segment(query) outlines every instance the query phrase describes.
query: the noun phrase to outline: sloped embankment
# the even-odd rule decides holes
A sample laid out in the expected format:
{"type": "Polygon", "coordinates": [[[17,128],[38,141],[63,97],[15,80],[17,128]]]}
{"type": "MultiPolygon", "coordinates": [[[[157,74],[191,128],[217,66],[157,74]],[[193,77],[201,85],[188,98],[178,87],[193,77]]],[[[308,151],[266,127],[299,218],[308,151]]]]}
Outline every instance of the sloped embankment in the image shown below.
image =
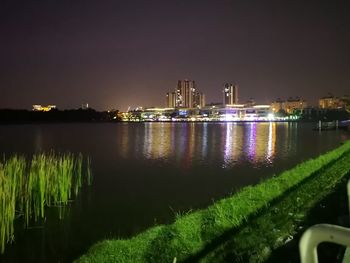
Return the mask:
{"type": "MultiPolygon", "coordinates": [[[[345,180],[349,176],[350,166],[350,153],[346,153],[340,159],[311,176],[279,198],[268,207],[259,213],[257,217],[253,218],[246,224],[239,229],[234,235],[222,240],[216,247],[206,251],[205,255],[199,256],[192,256],[190,260],[197,260],[201,259],[201,262],[263,262],[271,256],[275,250],[291,240],[297,234],[303,231],[306,220],[314,206],[324,199],[328,195],[338,187],[336,186],[345,180]]],[[[280,258],[279,262],[283,262],[287,258],[280,258]]]]}
{"type": "Polygon", "coordinates": [[[290,170],[286,171],[255,186],[249,186],[230,197],[220,200],[207,208],[177,218],[173,224],[154,227],[130,239],[124,240],[119,239],[102,241],[91,248],[86,255],[82,256],[77,262],[173,262],[175,257],[177,262],[201,260],[211,262],[239,260],[256,262],[265,260],[270,254],[272,250],[283,244],[287,238],[297,230],[298,226],[295,222],[301,221],[307,212],[317,200],[328,193],[350,170],[350,141],[336,149],[318,157],[305,162],[290,170]]]}

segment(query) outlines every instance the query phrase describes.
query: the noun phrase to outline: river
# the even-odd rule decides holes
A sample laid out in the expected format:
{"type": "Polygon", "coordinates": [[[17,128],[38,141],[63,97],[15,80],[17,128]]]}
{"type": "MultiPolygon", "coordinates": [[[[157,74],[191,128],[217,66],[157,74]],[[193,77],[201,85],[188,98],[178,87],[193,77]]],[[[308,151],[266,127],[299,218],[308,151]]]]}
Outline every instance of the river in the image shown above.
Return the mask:
{"type": "Polygon", "coordinates": [[[298,163],[337,147],[341,142],[350,138],[349,132],[341,131],[331,131],[319,132],[312,129],[315,125],[310,123],[106,123],[102,124],[51,124],[29,125],[0,125],[0,154],[7,156],[18,154],[29,156],[35,153],[48,151],[81,153],[85,156],[90,156],[92,164],[93,180],[92,186],[84,188],[78,198],[70,203],[62,220],[58,219],[56,208],[49,208],[45,223],[34,225],[27,229],[23,229],[21,219],[16,221],[15,242],[6,246],[5,254],[0,256],[0,262],[70,262],[84,253],[94,243],[105,238],[125,238],[138,233],[153,225],[172,222],[176,213],[183,212],[208,206],[214,201],[226,196],[249,184],[254,184],[292,167],[298,163]]]}

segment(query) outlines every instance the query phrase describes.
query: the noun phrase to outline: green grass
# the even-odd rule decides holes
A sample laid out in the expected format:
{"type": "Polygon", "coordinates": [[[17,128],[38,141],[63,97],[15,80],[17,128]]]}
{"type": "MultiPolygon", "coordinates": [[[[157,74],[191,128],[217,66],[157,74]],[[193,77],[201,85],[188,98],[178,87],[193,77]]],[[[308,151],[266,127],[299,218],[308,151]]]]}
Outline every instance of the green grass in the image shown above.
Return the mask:
{"type": "MultiPolygon", "coordinates": [[[[124,240],[122,239],[106,240],[98,243],[89,249],[88,253],[76,261],[79,262],[173,262],[174,258],[179,262],[183,261],[194,255],[201,253],[216,240],[220,239],[226,234],[238,229],[246,223],[248,219],[260,213],[272,203],[311,176],[315,176],[331,165],[337,165],[339,159],[350,151],[350,142],[347,142],[338,148],[314,159],[309,160],[301,164],[290,170],[284,172],[278,176],[273,177],[255,186],[248,186],[232,196],[221,200],[208,207],[207,209],[199,210],[186,215],[177,217],[173,224],[156,226],[132,238],[124,240]]],[[[342,174],[350,170],[350,165],[340,167],[342,174]]]]}
{"type": "MultiPolygon", "coordinates": [[[[45,218],[45,208],[48,206],[58,206],[60,218],[62,215],[62,209],[72,197],[72,195],[77,196],[82,185],[83,167],[83,157],[81,154],[75,155],[69,153],[65,154],[56,154],[52,152],[48,154],[35,154],[30,161],[21,156],[13,156],[7,159],[0,160],[0,252],[4,252],[6,243],[13,241],[14,237],[14,221],[16,217],[23,216],[27,227],[32,220],[38,221],[45,218]]],[[[91,184],[90,158],[88,159],[85,171],[87,175],[87,179],[91,184]]]]}
{"type": "MultiPolygon", "coordinates": [[[[248,223],[239,229],[234,235],[220,241],[216,247],[206,251],[205,255],[201,256],[201,262],[265,262],[277,248],[281,247],[289,241],[307,225],[307,218],[311,210],[328,195],[337,188],[338,184],[343,183],[345,189],[346,185],[345,183],[350,174],[350,153],[348,153],[335,162],[328,166],[324,169],[303,182],[295,188],[288,192],[261,213],[256,217],[251,219],[248,223]]],[[[278,260],[283,262],[285,258],[278,260]]]]}

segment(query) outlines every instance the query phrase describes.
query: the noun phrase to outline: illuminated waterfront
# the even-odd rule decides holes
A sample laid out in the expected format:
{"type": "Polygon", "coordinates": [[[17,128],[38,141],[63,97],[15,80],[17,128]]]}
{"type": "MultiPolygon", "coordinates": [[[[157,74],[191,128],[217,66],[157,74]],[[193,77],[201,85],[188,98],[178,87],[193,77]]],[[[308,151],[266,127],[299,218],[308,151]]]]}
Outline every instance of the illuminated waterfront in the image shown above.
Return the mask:
{"type": "Polygon", "coordinates": [[[341,141],[349,138],[349,134],[341,131],[319,132],[312,130],[314,124],[263,122],[265,123],[211,123],[163,123],[147,122],[141,123],[90,124],[16,125],[2,126],[0,132],[1,152],[6,154],[21,153],[29,155],[36,152],[53,150],[63,152],[79,152],[91,157],[94,180],[91,188],[83,190],[80,198],[72,204],[63,220],[59,221],[53,211],[49,210],[46,224],[25,230],[18,229],[16,235],[16,243],[7,247],[5,255],[0,257],[1,262],[30,262],[69,261],[83,253],[91,244],[106,237],[125,237],[135,234],[156,223],[170,223],[174,217],[174,212],[206,207],[214,200],[223,197],[247,184],[254,184],[274,174],[287,169],[304,160],[338,146],[341,141]]]}

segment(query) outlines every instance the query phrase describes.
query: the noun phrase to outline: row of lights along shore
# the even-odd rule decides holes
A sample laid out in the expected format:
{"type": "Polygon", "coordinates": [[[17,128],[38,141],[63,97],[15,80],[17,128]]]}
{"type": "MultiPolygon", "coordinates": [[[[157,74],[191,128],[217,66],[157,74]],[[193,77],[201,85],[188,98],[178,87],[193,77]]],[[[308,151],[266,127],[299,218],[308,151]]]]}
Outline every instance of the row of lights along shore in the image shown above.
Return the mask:
{"type": "MultiPolygon", "coordinates": [[[[155,107],[146,108],[142,107],[130,108],[125,112],[120,112],[113,118],[125,121],[291,121],[298,120],[302,114],[311,114],[316,111],[320,112],[330,110],[344,110],[349,100],[349,96],[335,97],[330,94],[319,99],[319,104],[318,108],[308,107],[307,102],[299,97],[291,98],[284,100],[279,98],[268,105],[257,105],[253,99],[251,99],[245,103],[238,103],[238,93],[239,89],[238,85],[230,83],[225,83],[222,87],[222,102],[206,104],[206,98],[204,93],[197,89],[195,81],[186,79],[184,80],[178,80],[177,86],[173,91],[166,93],[166,107],[163,108],[155,107]]],[[[38,105],[33,105],[33,111],[49,111],[56,108],[56,105],[50,105],[46,106],[38,105]]],[[[82,105],[81,109],[89,109],[89,105],[86,103],[82,105]]]]}
{"type": "Polygon", "coordinates": [[[286,106],[289,112],[296,109],[302,109],[306,107],[306,102],[298,98],[292,100],[290,99],[286,102],[280,102],[281,105],[257,105],[252,99],[244,104],[238,104],[238,85],[230,83],[225,83],[222,88],[222,103],[216,103],[206,104],[206,98],[204,93],[197,89],[195,81],[186,79],[184,80],[179,80],[174,91],[166,93],[166,108],[146,108],[140,107],[120,113],[119,116],[123,121],[261,121],[294,120],[298,118],[295,116],[289,116],[279,117],[274,114],[286,106]]]}

